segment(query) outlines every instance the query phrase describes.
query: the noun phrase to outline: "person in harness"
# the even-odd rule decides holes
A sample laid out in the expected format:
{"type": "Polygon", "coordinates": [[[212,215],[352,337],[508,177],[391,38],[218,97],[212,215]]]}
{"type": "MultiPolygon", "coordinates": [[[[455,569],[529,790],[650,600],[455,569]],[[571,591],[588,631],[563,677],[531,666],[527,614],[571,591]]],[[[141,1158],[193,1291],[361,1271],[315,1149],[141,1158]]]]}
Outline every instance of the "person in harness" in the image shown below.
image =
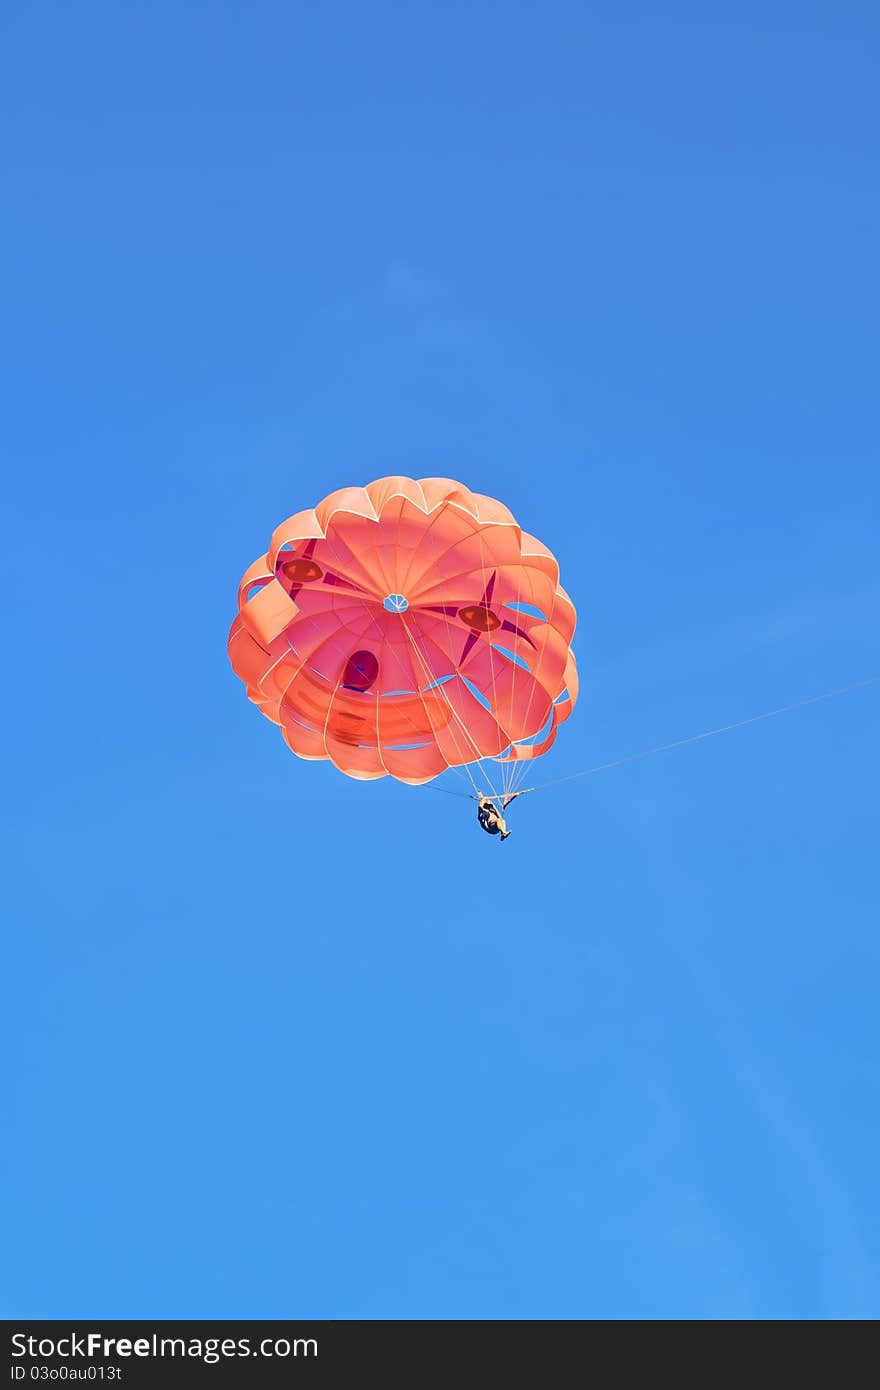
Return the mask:
{"type": "Polygon", "coordinates": [[[515,793],[505,797],[499,810],[492,798],[484,795],[479,796],[477,813],[479,824],[486,833],[494,835],[500,833],[502,842],[512,833],[508,828],[503,814],[508,806],[520,793],[515,793]]]}

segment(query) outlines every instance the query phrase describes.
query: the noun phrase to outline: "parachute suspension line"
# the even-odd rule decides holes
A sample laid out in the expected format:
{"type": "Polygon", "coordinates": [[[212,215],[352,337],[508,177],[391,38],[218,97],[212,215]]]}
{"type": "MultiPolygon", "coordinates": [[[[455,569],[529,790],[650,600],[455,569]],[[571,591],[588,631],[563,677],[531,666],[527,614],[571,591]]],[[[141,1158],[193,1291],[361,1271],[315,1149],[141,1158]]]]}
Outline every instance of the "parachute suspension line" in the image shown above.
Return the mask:
{"type": "MultiPolygon", "coordinates": [[[[497,689],[497,682],[494,657],[490,640],[487,640],[488,656],[492,695],[491,706],[491,711],[496,724],[496,729],[500,729],[498,714],[499,703],[497,689]]],[[[477,525],[477,535],[479,546],[483,588],[485,597],[487,589],[489,567],[486,562],[482,524],[478,520],[477,525]]],[[[499,771],[501,776],[502,800],[508,791],[508,770],[504,763],[500,764],[499,771]]],[[[498,759],[491,760],[498,766],[498,759]]]]}
{"type": "MultiPolygon", "coordinates": [[[[518,759],[514,764],[513,784],[517,789],[518,796],[526,793],[522,785],[532,765],[532,760],[518,759]]],[[[534,680],[530,689],[526,712],[526,719],[530,713],[535,694],[538,687],[538,679],[547,649],[546,645],[540,653],[534,680]]],[[[559,576],[557,571],[557,582],[552,595],[549,614],[547,619],[548,623],[552,624],[558,597],[559,576]]]]}
{"type": "MultiPolygon", "coordinates": [[[[487,760],[496,766],[501,779],[501,795],[496,794],[493,787],[493,798],[502,810],[504,800],[512,794],[517,774],[520,770],[520,760],[513,759],[506,761],[499,756],[489,755],[487,760]]],[[[497,661],[490,642],[488,655],[492,694],[491,709],[497,725],[501,728],[498,714],[499,704],[497,682],[497,661]]],[[[480,550],[481,572],[485,576],[492,567],[486,563],[483,525],[478,523],[477,537],[480,550]]],[[[522,570],[517,570],[517,604],[522,599],[522,570]]],[[[514,662],[511,674],[511,703],[519,666],[514,662]]],[[[511,738],[507,748],[514,746],[514,742],[511,738]]],[[[504,729],[505,737],[510,737],[504,729]]]]}
{"type": "MultiPolygon", "coordinates": [[[[405,618],[401,614],[401,623],[418,661],[422,669],[422,674],[428,678],[428,686],[432,685],[436,678],[426,661],[410,631],[405,618]]],[[[478,789],[469,765],[465,762],[464,769],[469,779],[475,796],[478,795],[478,789]]],[[[442,685],[437,687],[445,698],[445,692],[442,685]]],[[[454,716],[457,714],[446,697],[454,716]]]]}
{"type": "MultiPolygon", "coordinates": [[[[402,625],[413,648],[422,665],[423,671],[428,677],[429,685],[434,679],[429,667],[427,667],[408,629],[408,625],[401,616],[402,625]]],[[[477,788],[468,764],[464,764],[464,771],[460,768],[447,763],[447,770],[455,773],[464,780],[465,773],[470,783],[476,796],[477,788]]],[[[433,729],[433,724],[427,706],[422,702],[428,719],[429,726],[433,729]]],[[[468,793],[456,793],[467,797],[468,793]]]]}
{"type": "MultiPolygon", "coordinates": [[[[401,615],[401,622],[408,639],[421,666],[423,675],[427,677],[429,685],[433,684],[437,678],[417,644],[412,634],[405,618],[401,615]]],[[[444,687],[445,683],[436,687],[440,692],[443,699],[445,699],[453,717],[460,726],[468,743],[474,748],[477,755],[476,760],[481,765],[479,751],[459,717],[457,712],[449,699],[444,687]]],[[[480,791],[475,780],[469,763],[464,763],[463,767],[472,787],[475,799],[479,796],[480,791]]]]}
{"type": "MultiPolygon", "coordinates": [[[[526,759],[512,758],[505,765],[505,793],[512,796],[521,784],[525,777],[527,764],[526,759]]],[[[517,612],[522,599],[523,570],[518,566],[516,583],[517,587],[516,600],[517,612]]],[[[511,706],[514,705],[513,693],[519,676],[520,668],[518,663],[512,666],[511,673],[511,706]]]]}
{"type": "MultiPolygon", "coordinates": [[[[508,756],[507,759],[499,759],[502,775],[503,790],[505,797],[511,796],[514,792],[517,775],[521,765],[521,760],[508,756]]],[[[511,684],[510,705],[512,709],[515,705],[514,694],[520,669],[519,662],[511,663],[509,674],[511,684]]],[[[518,570],[517,577],[516,606],[522,601],[522,573],[518,570]]],[[[490,656],[490,660],[493,679],[493,693],[495,693],[495,670],[496,662],[494,658],[490,656]]],[[[505,750],[508,755],[516,748],[516,740],[512,739],[505,750]]],[[[526,721],[528,716],[528,704],[525,715],[526,721]]]]}
{"type": "MultiPolygon", "coordinates": [[[[433,568],[437,570],[439,557],[434,529],[433,520],[428,526],[425,533],[429,543],[433,562],[433,568]]],[[[449,767],[461,778],[467,777],[471,782],[473,799],[479,799],[479,790],[476,786],[469,766],[465,763],[464,771],[459,767],[449,767]]],[[[444,604],[443,609],[443,617],[447,641],[447,651],[452,652],[452,629],[444,604]]],[[[407,635],[417,654],[421,659],[421,655],[407,627],[407,635]]],[[[448,701],[444,686],[437,687],[448,701]]],[[[436,679],[436,674],[431,673],[431,683],[436,679]]],[[[437,513],[438,517],[442,509],[438,507],[437,513]]],[[[430,663],[427,663],[428,671],[431,672],[430,663]]],[[[410,577],[408,573],[406,583],[410,577]]],[[[410,572],[413,567],[410,563],[410,572]]]]}
{"type": "MultiPolygon", "coordinates": [[[[477,761],[490,789],[494,793],[494,788],[484,768],[478,747],[464,726],[449,698],[444,682],[437,687],[456,721],[460,725],[467,741],[477,754],[477,761]]],[[[433,671],[430,663],[420,649],[405,618],[402,618],[404,629],[416,655],[429,678],[429,684],[435,683],[439,674],[433,671]]],[[[426,533],[429,542],[434,568],[438,569],[439,558],[433,526],[429,525],[426,533]]],[[[464,770],[471,783],[474,799],[478,799],[481,791],[475,781],[469,763],[464,763],[464,770]]],[[[443,616],[447,639],[448,650],[452,652],[452,628],[444,606],[443,616]]],[[[482,559],[482,534],[480,530],[479,534],[482,559]]]]}
{"type": "MultiPolygon", "coordinates": [[[[482,765],[482,756],[477,746],[462,721],[457,711],[447,695],[444,682],[436,687],[446,701],[452,716],[461,728],[465,738],[474,750],[476,755],[475,759],[485,776],[493,796],[497,799],[498,793],[482,765]]],[[[425,674],[429,678],[429,683],[433,683],[437,678],[426,661],[415,640],[405,617],[401,614],[401,623],[425,674]]],[[[480,790],[473,776],[470,764],[464,763],[464,768],[471,782],[475,796],[479,796],[480,790]]]]}
{"type": "Polygon", "coordinates": [[[448,788],[440,787],[430,783],[425,787],[420,789],[427,790],[470,800],[474,800],[476,798],[469,793],[448,788]]]}
{"type": "Polygon", "coordinates": [[[681,739],[670,742],[571,774],[523,789],[519,795],[528,794],[638,761],[763,721],[802,709],[815,704],[843,696],[880,683],[880,676],[873,676],[841,688],[832,690],[741,720],[681,739]]]}
{"type": "MultiPolygon", "coordinates": [[[[512,797],[525,778],[530,764],[530,760],[515,758],[503,759],[499,756],[490,759],[500,770],[502,789],[502,799],[512,797]]],[[[497,688],[497,662],[492,653],[491,643],[489,660],[492,685],[493,711],[497,720],[498,699],[497,688]]],[[[523,570],[518,566],[516,582],[516,604],[519,605],[522,599],[523,570]]],[[[478,533],[482,569],[485,574],[490,567],[486,564],[482,526],[478,533]]],[[[520,668],[518,663],[513,663],[510,674],[511,684],[511,707],[513,704],[513,694],[520,668]]],[[[535,692],[534,682],[527,701],[525,721],[527,722],[535,692]]],[[[507,751],[515,746],[515,740],[511,739],[507,751]]],[[[540,658],[537,672],[540,673],[540,658]]],[[[447,630],[449,626],[447,618],[447,630]]]]}
{"type": "MultiPolygon", "coordinates": [[[[444,684],[438,687],[451,712],[463,729],[467,740],[477,753],[477,761],[480,771],[496,801],[499,799],[487,770],[484,766],[484,760],[471,736],[464,727],[447,694],[444,684]]],[[[447,650],[451,653],[454,647],[454,634],[445,605],[443,605],[443,618],[447,642],[447,650]]],[[[433,527],[429,527],[427,532],[435,568],[438,568],[439,555],[433,527]]],[[[464,765],[474,789],[474,799],[479,800],[482,789],[476,786],[469,765],[464,765]]],[[[480,547],[481,560],[485,571],[485,560],[483,546],[482,525],[478,522],[478,539],[480,547]]],[[[430,662],[427,668],[431,671],[430,662]]],[[[432,674],[432,680],[436,677],[432,674]]]]}
{"type": "MultiPolygon", "coordinates": [[[[465,783],[469,782],[472,789],[471,793],[465,791],[459,792],[443,788],[432,788],[445,794],[458,796],[467,799],[478,799],[480,793],[468,763],[462,768],[450,765],[447,770],[452,772],[465,783]]],[[[326,540],[339,570],[342,574],[346,574],[348,568],[335,543],[327,535],[326,540]]],[[[430,682],[434,680],[435,676],[425,662],[404,621],[406,634],[430,682]]],[[[400,674],[405,680],[409,680],[410,674],[393,645],[391,648],[400,674]]],[[[384,634],[376,616],[367,602],[365,609],[381,641],[384,634]]],[[[448,618],[444,615],[448,632],[450,628],[448,618]]],[[[445,698],[446,693],[441,685],[440,689],[445,698]]],[[[464,730],[466,735],[473,746],[473,742],[464,730]]],[[[410,720],[412,727],[416,729],[414,722],[410,720]]],[[[450,705],[453,715],[457,715],[450,705]]]]}
{"type": "MultiPolygon", "coordinates": [[[[340,573],[346,574],[347,567],[335,543],[331,541],[328,533],[325,538],[340,573]]],[[[400,655],[398,654],[395,646],[391,645],[389,650],[393,655],[399,671],[405,682],[410,679],[411,672],[407,670],[400,655]]],[[[365,602],[364,608],[381,641],[384,635],[378,620],[369,603],[365,602]]],[[[463,781],[467,780],[459,767],[448,767],[452,772],[463,781]]],[[[447,794],[463,796],[469,799],[469,792],[454,792],[450,790],[447,794]]],[[[412,719],[407,720],[414,731],[419,732],[418,727],[412,719]]]]}

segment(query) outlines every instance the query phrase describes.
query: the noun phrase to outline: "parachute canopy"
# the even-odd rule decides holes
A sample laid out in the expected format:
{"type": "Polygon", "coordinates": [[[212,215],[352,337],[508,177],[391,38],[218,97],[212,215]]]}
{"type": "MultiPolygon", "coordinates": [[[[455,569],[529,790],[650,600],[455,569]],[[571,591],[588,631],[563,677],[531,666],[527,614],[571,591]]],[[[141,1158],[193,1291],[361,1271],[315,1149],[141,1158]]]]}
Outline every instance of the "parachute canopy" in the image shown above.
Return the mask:
{"type": "Polygon", "coordinates": [[[340,772],[363,781],[388,776],[416,786],[447,771],[487,757],[507,764],[546,753],[577,702],[577,664],[570,646],[576,623],[575,607],[559,583],[558,562],[543,544],[521,529],[505,505],[448,478],[389,477],[332,493],[315,508],[296,513],[276,529],[269,548],[244,574],[228,639],[228,656],[250,699],[265,716],[279,726],[289,749],[302,759],[330,760],[340,772]]]}

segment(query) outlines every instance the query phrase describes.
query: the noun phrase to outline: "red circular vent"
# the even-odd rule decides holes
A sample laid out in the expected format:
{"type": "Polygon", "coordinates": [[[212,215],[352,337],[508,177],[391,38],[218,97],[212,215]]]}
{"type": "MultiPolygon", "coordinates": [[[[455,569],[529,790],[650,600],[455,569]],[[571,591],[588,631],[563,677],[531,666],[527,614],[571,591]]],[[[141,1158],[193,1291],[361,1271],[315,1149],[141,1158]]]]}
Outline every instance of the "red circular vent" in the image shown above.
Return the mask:
{"type": "Polygon", "coordinates": [[[296,584],[302,584],[312,582],[322,577],[323,571],[315,561],[307,558],[297,558],[286,562],[281,567],[282,573],[289,582],[296,584]]]}
{"type": "Polygon", "coordinates": [[[474,630],[485,632],[493,631],[501,626],[501,621],[490,609],[483,605],[477,604],[464,607],[459,610],[459,617],[474,630]]]}

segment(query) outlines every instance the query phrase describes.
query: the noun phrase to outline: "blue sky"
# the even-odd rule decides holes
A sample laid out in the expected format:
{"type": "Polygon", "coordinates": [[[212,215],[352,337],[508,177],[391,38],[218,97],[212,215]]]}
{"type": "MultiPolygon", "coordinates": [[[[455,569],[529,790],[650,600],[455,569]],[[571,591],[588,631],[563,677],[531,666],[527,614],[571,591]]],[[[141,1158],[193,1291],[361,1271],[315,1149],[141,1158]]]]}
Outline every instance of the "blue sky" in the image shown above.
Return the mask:
{"type": "Polygon", "coordinates": [[[523,800],[504,848],[481,834],[466,803],[386,782],[364,786],[294,758],[242,695],[224,647],[239,578],[282,518],[336,488],[392,473],[451,475],[502,499],[557,555],[577,609],[581,703],[545,764],[554,777],[878,673],[877,12],[868,4],[388,4],[11,3],[4,8],[3,385],[6,788],[3,879],[6,971],[3,1313],[8,1317],[844,1318],[880,1315],[877,1104],[877,687],[523,800]]]}

